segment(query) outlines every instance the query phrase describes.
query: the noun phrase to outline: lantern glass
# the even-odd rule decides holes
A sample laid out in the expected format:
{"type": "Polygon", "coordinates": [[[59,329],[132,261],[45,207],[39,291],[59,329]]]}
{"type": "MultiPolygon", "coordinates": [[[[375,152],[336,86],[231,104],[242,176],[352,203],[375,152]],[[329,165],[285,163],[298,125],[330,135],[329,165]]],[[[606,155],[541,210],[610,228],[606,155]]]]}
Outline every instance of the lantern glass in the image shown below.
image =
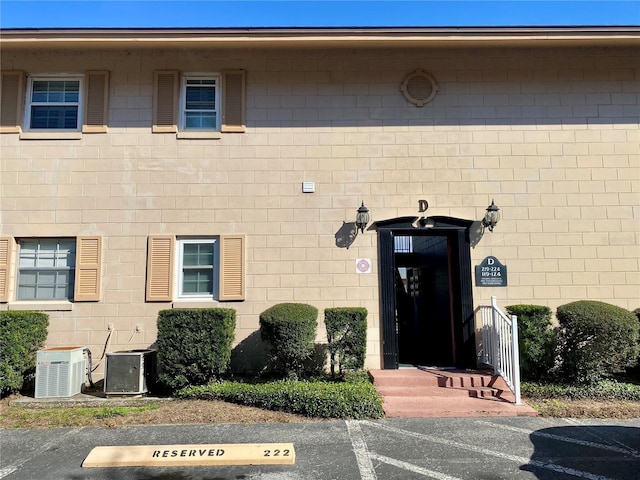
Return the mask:
{"type": "Polygon", "coordinates": [[[497,224],[500,219],[500,210],[495,204],[493,199],[491,205],[487,207],[485,215],[482,222],[483,226],[487,228],[491,231],[493,231],[493,229],[497,224]]]}
{"type": "Polygon", "coordinates": [[[356,227],[362,232],[363,232],[370,220],[369,211],[367,207],[365,207],[363,201],[362,204],[358,209],[356,219],[356,227]]]}

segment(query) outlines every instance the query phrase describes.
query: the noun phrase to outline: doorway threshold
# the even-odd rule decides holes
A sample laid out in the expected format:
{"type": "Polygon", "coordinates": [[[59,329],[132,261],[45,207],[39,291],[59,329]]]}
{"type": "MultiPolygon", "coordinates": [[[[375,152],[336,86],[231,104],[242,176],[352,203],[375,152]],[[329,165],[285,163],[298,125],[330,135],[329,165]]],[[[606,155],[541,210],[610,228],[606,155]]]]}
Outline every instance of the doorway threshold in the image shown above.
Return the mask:
{"type": "Polygon", "coordinates": [[[431,370],[455,370],[458,368],[454,366],[430,366],[414,364],[400,363],[397,369],[408,369],[431,370]]]}

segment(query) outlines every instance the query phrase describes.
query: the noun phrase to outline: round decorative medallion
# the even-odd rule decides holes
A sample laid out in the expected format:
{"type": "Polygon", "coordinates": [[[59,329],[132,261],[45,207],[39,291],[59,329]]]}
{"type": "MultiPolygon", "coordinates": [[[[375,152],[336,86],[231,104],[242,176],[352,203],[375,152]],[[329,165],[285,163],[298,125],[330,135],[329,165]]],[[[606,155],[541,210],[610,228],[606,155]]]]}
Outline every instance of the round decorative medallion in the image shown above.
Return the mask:
{"type": "Polygon", "coordinates": [[[438,85],[432,75],[425,71],[420,69],[418,69],[407,75],[401,85],[401,90],[407,100],[418,107],[422,107],[433,99],[438,89],[438,85]]]}
{"type": "Polygon", "coordinates": [[[371,270],[371,263],[369,259],[366,259],[362,258],[360,259],[356,259],[356,269],[357,273],[369,273],[371,270]]]}

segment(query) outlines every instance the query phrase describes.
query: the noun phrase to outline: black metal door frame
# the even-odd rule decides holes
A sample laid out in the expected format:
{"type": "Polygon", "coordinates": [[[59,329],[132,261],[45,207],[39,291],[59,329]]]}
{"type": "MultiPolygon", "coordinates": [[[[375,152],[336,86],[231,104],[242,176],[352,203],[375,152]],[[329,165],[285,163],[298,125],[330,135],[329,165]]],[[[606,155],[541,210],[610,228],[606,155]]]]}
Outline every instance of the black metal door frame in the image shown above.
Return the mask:
{"type": "Polygon", "coordinates": [[[449,217],[431,217],[430,228],[416,228],[416,218],[405,217],[378,222],[372,227],[378,231],[379,266],[380,274],[380,315],[381,319],[382,369],[397,369],[399,365],[398,335],[396,313],[395,268],[394,237],[398,235],[414,236],[419,235],[446,236],[449,250],[452,313],[454,321],[454,342],[456,346],[455,359],[458,367],[475,367],[475,331],[473,311],[472,278],[470,251],[469,228],[473,222],[449,217]]]}

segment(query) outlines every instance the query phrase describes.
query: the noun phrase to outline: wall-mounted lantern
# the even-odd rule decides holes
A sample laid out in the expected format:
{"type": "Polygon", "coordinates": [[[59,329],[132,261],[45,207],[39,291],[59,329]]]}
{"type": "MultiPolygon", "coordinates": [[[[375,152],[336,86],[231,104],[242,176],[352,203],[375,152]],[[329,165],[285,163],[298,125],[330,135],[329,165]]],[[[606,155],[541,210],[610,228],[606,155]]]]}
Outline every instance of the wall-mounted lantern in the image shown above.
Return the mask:
{"type": "Polygon", "coordinates": [[[356,220],[355,224],[357,229],[359,229],[362,234],[370,219],[369,211],[362,201],[361,207],[358,208],[357,213],[356,220]]]}
{"type": "Polygon", "coordinates": [[[487,207],[485,215],[482,221],[482,226],[492,232],[494,228],[497,224],[500,219],[500,210],[495,204],[492,198],[491,206],[487,207]]]}
{"type": "Polygon", "coordinates": [[[342,225],[335,235],[336,241],[336,246],[348,249],[358,235],[358,230],[363,233],[370,219],[369,211],[362,201],[362,205],[358,208],[355,222],[345,222],[344,220],[342,225]]]}

